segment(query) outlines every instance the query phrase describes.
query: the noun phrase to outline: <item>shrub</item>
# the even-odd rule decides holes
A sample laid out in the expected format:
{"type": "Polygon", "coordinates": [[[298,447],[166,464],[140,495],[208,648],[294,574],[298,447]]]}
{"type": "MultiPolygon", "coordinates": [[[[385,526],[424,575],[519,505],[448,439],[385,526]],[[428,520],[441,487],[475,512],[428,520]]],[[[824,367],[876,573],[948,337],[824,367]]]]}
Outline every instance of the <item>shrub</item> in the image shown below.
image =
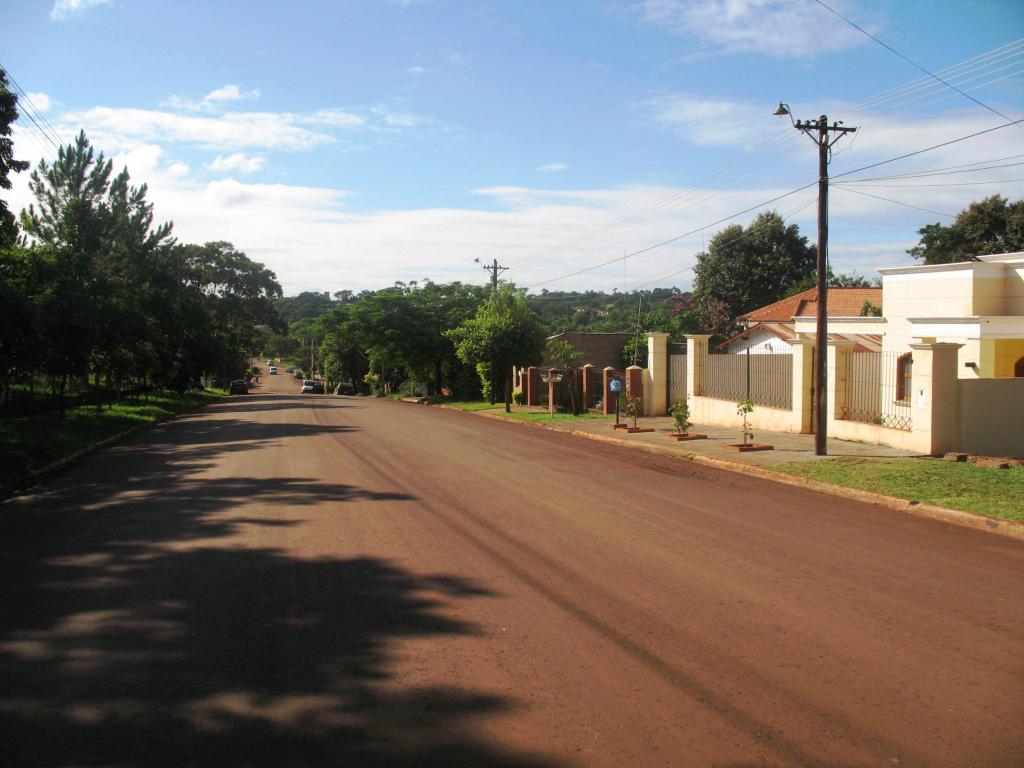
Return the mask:
{"type": "Polygon", "coordinates": [[[686,434],[693,425],[689,420],[690,412],[687,395],[681,395],[672,402],[669,412],[673,419],[675,428],[679,434],[686,434]]]}

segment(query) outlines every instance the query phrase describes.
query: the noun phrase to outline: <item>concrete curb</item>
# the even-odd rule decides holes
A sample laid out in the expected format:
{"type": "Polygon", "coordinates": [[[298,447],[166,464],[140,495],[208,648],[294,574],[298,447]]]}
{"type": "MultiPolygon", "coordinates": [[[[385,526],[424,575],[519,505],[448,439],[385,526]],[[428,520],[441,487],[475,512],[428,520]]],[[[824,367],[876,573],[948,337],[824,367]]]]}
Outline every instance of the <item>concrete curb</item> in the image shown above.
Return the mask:
{"type": "Polygon", "coordinates": [[[150,422],[146,422],[87,446],[41,468],[32,471],[13,481],[0,486],[0,502],[5,501],[43,478],[69,468],[81,460],[94,453],[123,441],[154,427],[168,422],[182,416],[194,413],[214,403],[228,398],[223,396],[198,406],[174,413],[166,417],[150,422]]]}
{"type": "MultiPolygon", "coordinates": [[[[575,430],[564,430],[533,422],[522,421],[482,412],[462,411],[474,415],[570,435],[608,444],[617,445],[654,454],[687,461],[835,496],[882,506],[893,510],[1024,541],[1024,523],[1002,520],[931,504],[915,502],[900,498],[783,473],[758,466],[748,465],[693,453],[681,453],[662,446],[637,443],[616,437],[575,430]]],[[[440,406],[452,410],[462,410],[449,406],[440,406]]]]}

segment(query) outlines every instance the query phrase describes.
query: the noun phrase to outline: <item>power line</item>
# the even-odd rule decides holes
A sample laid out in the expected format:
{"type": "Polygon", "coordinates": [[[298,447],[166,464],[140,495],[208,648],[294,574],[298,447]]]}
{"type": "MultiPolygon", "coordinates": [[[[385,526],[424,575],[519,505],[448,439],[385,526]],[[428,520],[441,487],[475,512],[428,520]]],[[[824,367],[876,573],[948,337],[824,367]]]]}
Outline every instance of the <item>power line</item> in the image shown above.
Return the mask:
{"type": "Polygon", "coordinates": [[[845,186],[837,186],[836,188],[842,191],[850,192],[879,200],[921,211],[955,219],[956,215],[950,214],[935,210],[917,206],[878,195],[865,192],[845,186]]]}
{"type": "Polygon", "coordinates": [[[969,94],[918,64],[900,52],[837,11],[821,0],[813,0],[819,5],[894,54],[930,77],[945,85],[976,104],[1006,120],[1011,120],[1011,118],[969,94]]]}
{"type": "MultiPolygon", "coordinates": [[[[598,241],[621,233],[655,217],[659,218],[691,208],[719,193],[724,185],[772,161],[788,155],[795,149],[790,132],[786,133],[752,148],[714,171],[708,173],[692,182],[691,186],[721,179],[714,189],[681,189],[632,211],[575,239],[567,240],[516,263],[517,267],[559,253],[578,251],[598,241]],[[727,178],[720,178],[753,153],[764,155],[762,162],[747,166],[727,178]],[[792,145],[780,153],[771,151],[782,147],[788,143],[792,145]]],[[[991,69],[993,65],[1010,58],[1016,59],[1024,53],[1024,38],[971,58],[940,71],[952,80],[961,79],[961,84],[989,76],[994,71],[1024,64],[1024,60],[1015,60],[995,70],[991,69]],[[966,75],[985,69],[990,71],[975,75],[969,80],[962,80],[966,75]]],[[[927,76],[869,98],[854,106],[852,119],[857,119],[862,112],[875,111],[888,101],[896,101],[903,111],[908,111],[907,96],[917,91],[926,91],[916,99],[927,98],[943,86],[935,87],[931,73],[927,76]]],[[[986,86],[1005,77],[978,84],[975,88],[986,86]]]]}
{"type": "Polygon", "coordinates": [[[1014,179],[1003,179],[966,182],[940,183],[908,184],[876,184],[870,183],[864,184],[857,182],[847,182],[843,184],[843,188],[865,187],[870,188],[916,188],[939,187],[958,187],[1014,183],[1024,181],[1024,177],[1014,179]]]}
{"type": "Polygon", "coordinates": [[[702,226],[661,242],[581,270],[554,278],[536,283],[527,288],[534,288],[591,271],[651,251],[725,222],[736,217],[765,206],[816,185],[818,181],[816,180],[805,185],[725,217],[709,224],[702,226]]]}
{"type": "Polygon", "coordinates": [[[887,176],[867,177],[839,183],[845,184],[854,182],[869,181],[891,180],[957,174],[1024,165],[1024,163],[1008,163],[993,165],[989,163],[998,163],[1002,161],[1024,157],[1024,155],[1015,155],[1007,157],[943,167],[887,176]],[[982,167],[970,167],[972,166],[984,166],[982,167]]]}
{"type": "MultiPolygon", "coordinates": [[[[808,184],[706,225],[661,242],[619,257],[557,277],[535,283],[527,288],[534,288],[586,273],[655,249],[671,243],[729,220],[818,184],[816,180],[808,184]]],[[[1020,119],[979,131],[918,150],[904,154],[835,175],[833,179],[842,177],[918,155],[996,131],[1014,125],[1019,125],[1024,119],[1020,119]]]]}

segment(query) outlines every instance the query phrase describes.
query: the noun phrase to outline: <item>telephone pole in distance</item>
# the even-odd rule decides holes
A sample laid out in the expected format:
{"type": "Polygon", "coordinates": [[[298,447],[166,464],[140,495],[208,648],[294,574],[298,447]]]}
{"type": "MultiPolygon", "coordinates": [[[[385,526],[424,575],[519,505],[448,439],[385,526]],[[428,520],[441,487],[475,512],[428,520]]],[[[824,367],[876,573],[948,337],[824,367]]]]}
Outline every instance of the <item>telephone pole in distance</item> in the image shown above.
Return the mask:
{"type": "MultiPolygon", "coordinates": [[[[498,275],[510,268],[499,265],[495,258],[492,265],[485,264],[481,264],[482,269],[483,269],[491,274],[491,280],[492,288],[496,290],[498,283],[498,275]]],[[[473,262],[481,263],[477,257],[473,262]]]]}

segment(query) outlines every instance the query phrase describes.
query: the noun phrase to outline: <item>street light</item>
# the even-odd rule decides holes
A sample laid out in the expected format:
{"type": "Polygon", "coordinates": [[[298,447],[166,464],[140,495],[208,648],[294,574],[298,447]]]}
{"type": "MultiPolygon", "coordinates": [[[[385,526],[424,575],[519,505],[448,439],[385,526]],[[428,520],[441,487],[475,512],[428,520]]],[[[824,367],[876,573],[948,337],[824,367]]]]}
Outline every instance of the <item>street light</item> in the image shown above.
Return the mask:
{"type": "Polygon", "coordinates": [[[844,134],[857,131],[855,127],[844,127],[839,120],[830,126],[826,115],[822,115],[816,120],[794,121],[789,106],[781,101],[773,114],[777,116],[788,116],[794,128],[805,134],[818,146],[819,157],[818,211],[817,264],[817,302],[818,308],[816,332],[817,341],[815,403],[816,416],[815,435],[815,454],[821,456],[827,455],[827,370],[826,365],[827,343],[827,260],[828,234],[828,166],[832,147],[844,134]],[[834,138],[830,138],[830,133],[836,134],[834,138]]]}

